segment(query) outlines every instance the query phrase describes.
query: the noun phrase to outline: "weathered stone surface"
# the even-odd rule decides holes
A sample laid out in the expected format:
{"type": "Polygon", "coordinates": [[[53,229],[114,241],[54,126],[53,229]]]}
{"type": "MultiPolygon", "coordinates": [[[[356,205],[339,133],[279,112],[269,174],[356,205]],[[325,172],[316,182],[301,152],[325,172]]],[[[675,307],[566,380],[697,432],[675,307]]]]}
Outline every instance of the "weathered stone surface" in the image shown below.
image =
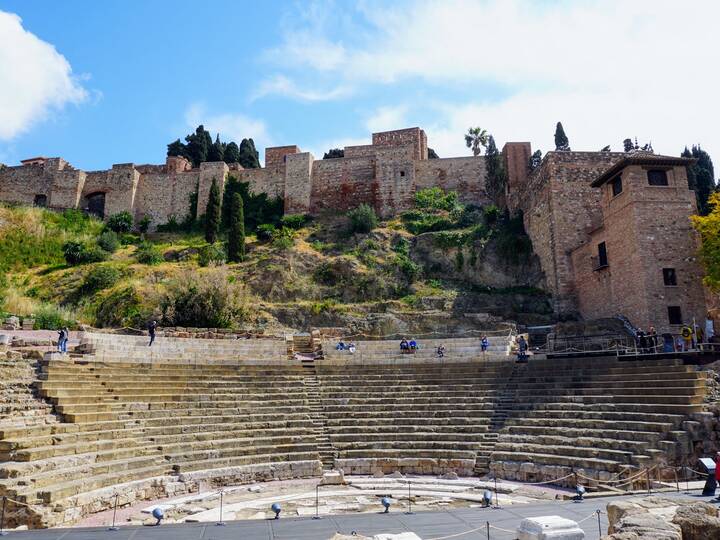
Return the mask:
{"type": "Polygon", "coordinates": [[[711,504],[702,502],[698,502],[692,505],[679,507],[672,521],[675,524],[680,526],[683,540],[702,540],[720,538],[720,520],[717,507],[711,504]]]}

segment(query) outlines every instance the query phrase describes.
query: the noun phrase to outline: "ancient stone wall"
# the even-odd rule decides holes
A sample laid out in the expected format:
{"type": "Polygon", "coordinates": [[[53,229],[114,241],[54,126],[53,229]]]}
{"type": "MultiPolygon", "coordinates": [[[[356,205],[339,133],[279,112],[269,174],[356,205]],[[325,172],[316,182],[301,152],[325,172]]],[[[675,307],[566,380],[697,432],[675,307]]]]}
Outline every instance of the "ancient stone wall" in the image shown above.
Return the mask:
{"type": "Polygon", "coordinates": [[[297,214],[310,213],[311,209],[311,181],[313,165],[313,157],[309,152],[286,155],[286,167],[284,199],[285,213],[290,214],[297,214]]]}
{"type": "Polygon", "coordinates": [[[424,160],[428,158],[427,143],[427,138],[425,132],[421,129],[416,127],[406,129],[396,130],[377,133],[373,133],[372,140],[373,147],[396,147],[409,145],[413,147],[412,158],[416,160],[424,160]]]}
{"type": "Polygon", "coordinates": [[[312,186],[310,204],[314,212],[319,212],[329,209],[340,211],[345,211],[357,207],[361,201],[375,207],[377,186],[375,179],[375,164],[374,159],[367,157],[347,158],[341,159],[328,159],[315,161],[313,165],[312,186]]]}
{"type": "Polygon", "coordinates": [[[156,172],[143,174],[137,191],[134,218],[139,220],[146,216],[151,219],[150,227],[154,228],[166,223],[173,217],[179,224],[189,215],[190,205],[190,198],[197,188],[199,181],[199,173],[198,169],[184,172],[156,172]]]}
{"type": "Polygon", "coordinates": [[[467,203],[472,203],[480,205],[492,204],[486,190],[486,160],[482,157],[463,157],[459,158],[447,158],[415,161],[415,190],[437,186],[449,191],[456,191],[461,201],[467,203]]]}
{"type": "Polygon", "coordinates": [[[649,186],[646,169],[639,165],[625,167],[621,175],[623,190],[615,196],[609,183],[597,190],[602,192],[603,225],[590,234],[587,244],[574,251],[572,256],[580,308],[584,316],[590,318],[605,317],[623,314],[636,325],[646,329],[651,325],[661,332],[678,332],[681,325],[671,325],[668,316],[668,306],[679,306],[685,323],[702,321],[706,311],[701,269],[695,260],[698,244],[698,239],[690,224],[688,216],[696,212],[694,193],[688,189],[685,167],[677,166],[667,170],[668,186],[649,186]],[[599,242],[605,242],[608,262],[606,267],[598,267],[597,257],[599,242]],[[677,285],[665,285],[662,268],[674,268],[677,278],[677,285]]]}

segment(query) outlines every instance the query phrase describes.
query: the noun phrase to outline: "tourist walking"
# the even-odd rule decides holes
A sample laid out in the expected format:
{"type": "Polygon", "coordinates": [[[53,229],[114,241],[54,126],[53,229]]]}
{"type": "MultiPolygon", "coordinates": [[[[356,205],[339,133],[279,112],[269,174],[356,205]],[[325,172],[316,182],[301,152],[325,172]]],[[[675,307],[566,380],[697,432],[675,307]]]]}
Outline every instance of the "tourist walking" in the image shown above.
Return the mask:
{"type": "Polygon", "coordinates": [[[66,347],[65,343],[67,338],[66,330],[65,328],[61,328],[58,332],[57,352],[60,353],[66,352],[66,347]]]}
{"type": "Polygon", "coordinates": [[[486,352],[489,346],[489,341],[487,337],[488,336],[483,335],[481,339],[481,350],[484,354],[486,352]]]}
{"type": "Polygon", "coordinates": [[[155,339],[157,325],[157,321],[153,320],[148,326],[148,331],[150,338],[149,346],[153,346],[152,345],[155,339]]]}
{"type": "Polygon", "coordinates": [[[441,344],[437,347],[437,357],[442,359],[443,357],[444,359],[445,347],[445,346],[441,344]]]}
{"type": "Polygon", "coordinates": [[[528,345],[523,335],[518,338],[517,345],[518,343],[518,356],[517,360],[520,362],[525,362],[527,359],[527,351],[528,345]]]}

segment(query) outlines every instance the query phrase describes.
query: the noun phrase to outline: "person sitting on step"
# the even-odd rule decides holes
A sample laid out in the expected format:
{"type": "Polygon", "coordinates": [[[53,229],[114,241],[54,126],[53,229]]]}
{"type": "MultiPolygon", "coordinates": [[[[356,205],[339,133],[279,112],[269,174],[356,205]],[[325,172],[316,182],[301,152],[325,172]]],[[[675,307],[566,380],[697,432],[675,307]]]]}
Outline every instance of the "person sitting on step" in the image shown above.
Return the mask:
{"type": "Polygon", "coordinates": [[[407,353],[409,350],[409,346],[408,341],[404,338],[403,338],[400,343],[400,349],[402,353],[407,353]]]}

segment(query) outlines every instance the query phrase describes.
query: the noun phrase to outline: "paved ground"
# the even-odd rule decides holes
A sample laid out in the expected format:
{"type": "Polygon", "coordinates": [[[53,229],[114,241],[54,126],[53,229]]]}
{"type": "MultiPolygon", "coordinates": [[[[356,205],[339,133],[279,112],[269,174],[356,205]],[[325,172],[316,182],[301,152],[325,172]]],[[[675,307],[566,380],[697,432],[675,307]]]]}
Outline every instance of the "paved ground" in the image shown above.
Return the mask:
{"type": "MultiPolygon", "coordinates": [[[[369,536],[382,533],[414,532],[424,540],[439,539],[454,535],[459,540],[487,540],[487,522],[491,525],[490,540],[510,540],[516,537],[514,533],[500,530],[514,531],[524,517],[557,515],[579,522],[586,535],[586,540],[596,540],[600,538],[596,511],[601,510],[600,520],[603,534],[607,531],[607,517],[604,511],[609,501],[628,497],[586,499],[583,503],[559,502],[514,506],[500,509],[480,508],[405,514],[404,509],[397,506],[393,507],[390,514],[354,514],[324,517],[320,520],[296,517],[274,520],[228,522],[225,527],[205,523],[191,524],[169,524],[158,527],[123,527],[118,531],[108,531],[104,528],[64,529],[41,530],[9,533],[7,539],[28,540],[253,540],[327,540],[336,532],[349,534],[353,531],[369,536]]],[[[663,493],[662,496],[674,496],[697,497],[699,501],[710,499],[681,493],[663,493]]]]}

